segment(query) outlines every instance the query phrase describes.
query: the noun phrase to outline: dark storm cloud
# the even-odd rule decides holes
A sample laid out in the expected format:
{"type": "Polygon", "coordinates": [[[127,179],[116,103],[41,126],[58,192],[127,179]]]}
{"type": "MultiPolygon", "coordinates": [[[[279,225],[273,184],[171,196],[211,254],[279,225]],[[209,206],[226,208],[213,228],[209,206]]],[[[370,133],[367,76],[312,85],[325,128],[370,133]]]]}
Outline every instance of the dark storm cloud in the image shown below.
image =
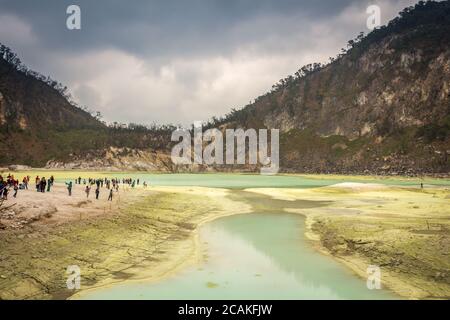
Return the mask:
{"type": "Polygon", "coordinates": [[[66,51],[76,51],[102,47],[115,47],[138,54],[152,55],[203,54],[226,51],[246,40],[254,41],[278,29],[277,26],[262,32],[245,32],[238,35],[234,30],[238,25],[259,17],[272,16],[313,15],[318,19],[327,15],[334,15],[352,2],[351,0],[315,1],[284,0],[280,1],[258,0],[230,0],[149,1],[143,0],[124,1],[112,0],[96,0],[60,1],[56,0],[22,1],[0,0],[0,7],[3,14],[12,14],[28,22],[42,44],[49,48],[66,51]],[[65,29],[66,9],[69,4],[78,4],[82,10],[82,31],[74,32],[65,29]]]}

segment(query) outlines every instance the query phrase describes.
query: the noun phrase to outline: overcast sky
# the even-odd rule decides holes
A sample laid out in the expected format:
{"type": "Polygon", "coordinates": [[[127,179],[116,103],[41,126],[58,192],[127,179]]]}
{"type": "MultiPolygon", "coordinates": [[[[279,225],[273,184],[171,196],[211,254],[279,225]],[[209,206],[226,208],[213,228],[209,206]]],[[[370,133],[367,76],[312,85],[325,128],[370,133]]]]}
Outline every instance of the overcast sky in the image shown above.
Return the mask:
{"type": "Polygon", "coordinates": [[[380,5],[382,23],[386,23],[405,7],[415,4],[417,0],[382,0],[378,1],[344,0],[183,0],[174,1],[122,0],[39,0],[0,0],[0,41],[13,49],[28,67],[65,84],[79,103],[103,114],[106,121],[133,122],[145,124],[160,123],[188,124],[197,120],[206,120],[214,115],[219,116],[229,112],[231,108],[239,108],[270,89],[274,83],[299,69],[304,64],[315,62],[326,62],[330,56],[335,56],[346,43],[361,31],[368,32],[366,25],[366,9],[371,3],[380,5]],[[81,30],[67,30],[66,25],[66,9],[72,3],[81,7],[81,30]]]}

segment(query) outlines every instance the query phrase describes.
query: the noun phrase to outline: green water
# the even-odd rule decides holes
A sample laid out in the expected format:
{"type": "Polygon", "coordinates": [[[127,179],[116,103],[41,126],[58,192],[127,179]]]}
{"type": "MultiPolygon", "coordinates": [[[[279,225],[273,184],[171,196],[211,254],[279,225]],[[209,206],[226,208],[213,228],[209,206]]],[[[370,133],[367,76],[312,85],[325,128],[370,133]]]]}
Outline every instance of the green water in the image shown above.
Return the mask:
{"type": "Polygon", "coordinates": [[[253,213],[222,218],[202,226],[199,231],[206,255],[206,261],[199,265],[188,268],[160,282],[127,282],[90,292],[82,296],[83,299],[393,299],[399,298],[386,290],[371,290],[367,289],[365,280],[359,278],[331,258],[317,253],[308,243],[304,237],[304,219],[298,215],[283,213],[253,213]]]}
{"type": "MultiPolygon", "coordinates": [[[[269,176],[253,174],[225,174],[221,173],[201,174],[154,174],[137,172],[129,173],[111,173],[113,172],[98,173],[80,172],[81,178],[113,177],[121,179],[124,178],[140,179],[141,184],[145,181],[150,185],[157,186],[197,186],[236,189],[253,188],[304,188],[319,187],[344,182],[376,183],[392,185],[415,186],[419,187],[421,183],[433,185],[445,185],[450,186],[450,179],[404,179],[382,178],[378,179],[370,178],[365,179],[345,178],[328,178],[324,174],[322,179],[303,176],[283,175],[269,176]]],[[[56,182],[63,182],[68,179],[64,176],[66,172],[74,173],[70,171],[62,171],[55,174],[56,182]]]]}

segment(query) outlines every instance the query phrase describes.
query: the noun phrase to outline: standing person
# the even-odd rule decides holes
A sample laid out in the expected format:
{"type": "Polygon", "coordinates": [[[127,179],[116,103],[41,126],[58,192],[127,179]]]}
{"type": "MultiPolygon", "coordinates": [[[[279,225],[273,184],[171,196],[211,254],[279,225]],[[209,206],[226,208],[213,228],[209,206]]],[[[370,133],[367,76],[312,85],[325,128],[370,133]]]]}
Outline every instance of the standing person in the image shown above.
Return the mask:
{"type": "Polygon", "coordinates": [[[87,187],[86,185],[85,192],[88,199],[89,197],[90,192],[91,188],[89,185],[87,187]]]}
{"type": "Polygon", "coordinates": [[[40,190],[40,179],[38,175],[35,179],[36,189],[37,192],[41,191],[40,190]]]}
{"type": "Polygon", "coordinates": [[[40,184],[40,192],[45,193],[45,189],[46,189],[47,182],[45,178],[46,177],[43,177],[40,184]]]}
{"type": "Polygon", "coordinates": [[[13,197],[15,198],[17,197],[18,189],[19,189],[18,185],[18,181],[17,180],[14,184],[14,192],[13,197]]]}
{"type": "Polygon", "coordinates": [[[52,185],[53,185],[54,181],[54,177],[52,174],[49,180],[52,185]]]}
{"type": "Polygon", "coordinates": [[[110,189],[109,196],[108,197],[108,201],[112,201],[113,197],[113,189],[110,189]]]}
{"type": "Polygon", "coordinates": [[[69,183],[66,183],[69,195],[70,197],[72,194],[72,181],[69,181],[69,183]]]}
{"type": "Polygon", "coordinates": [[[27,177],[24,177],[22,181],[23,184],[26,190],[27,189],[28,191],[28,181],[27,177]]]}
{"type": "Polygon", "coordinates": [[[3,197],[4,190],[6,189],[6,183],[0,175],[0,199],[4,198],[3,197]]]}
{"type": "Polygon", "coordinates": [[[5,184],[3,191],[3,199],[6,200],[7,200],[8,193],[9,191],[7,186],[5,184]]]}
{"type": "Polygon", "coordinates": [[[97,187],[96,191],[95,189],[96,200],[98,200],[100,191],[98,187],[97,187]]]}

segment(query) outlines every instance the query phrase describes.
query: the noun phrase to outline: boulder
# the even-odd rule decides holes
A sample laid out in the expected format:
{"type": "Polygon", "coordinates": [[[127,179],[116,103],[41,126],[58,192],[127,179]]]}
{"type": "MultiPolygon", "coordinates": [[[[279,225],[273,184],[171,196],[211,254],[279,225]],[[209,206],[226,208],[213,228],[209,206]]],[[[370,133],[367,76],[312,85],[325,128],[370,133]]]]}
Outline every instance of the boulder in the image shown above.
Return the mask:
{"type": "Polygon", "coordinates": [[[29,166],[25,165],[11,165],[7,168],[12,171],[28,170],[33,169],[29,166]]]}

